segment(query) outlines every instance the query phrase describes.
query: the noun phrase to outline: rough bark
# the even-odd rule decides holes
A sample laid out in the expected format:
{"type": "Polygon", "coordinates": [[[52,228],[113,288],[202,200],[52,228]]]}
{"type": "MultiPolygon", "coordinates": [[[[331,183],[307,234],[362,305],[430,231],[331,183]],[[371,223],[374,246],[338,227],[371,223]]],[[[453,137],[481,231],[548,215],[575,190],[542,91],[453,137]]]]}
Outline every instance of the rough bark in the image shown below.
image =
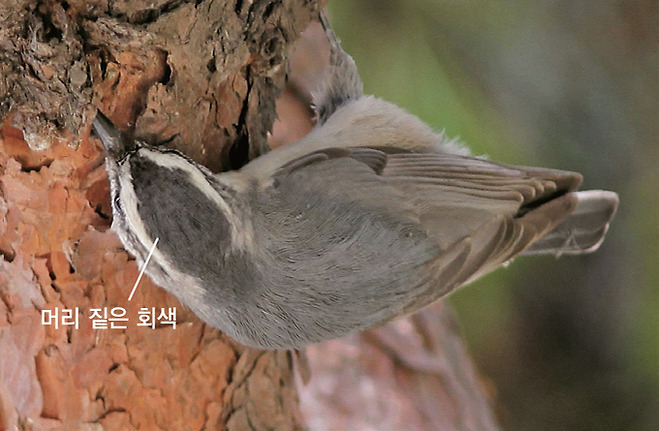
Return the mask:
{"type": "Polygon", "coordinates": [[[299,429],[300,423],[291,360],[286,352],[260,352],[244,349],[202,323],[167,294],[144,277],[131,303],[126,300],[139,271],[133,259],[122,248],[110,226],[108,185],[99,144],[89,137],[89,124],[98,106],[125,130],[152,143],[167,143],[216,171],[240,165],[266,149],[266,137],[275,117],[275,103],[285,80],[287,51],[324,1],[106,1],[46,1],[24,0],[0,4],[0,117],[3,122],[0,161],[0,429],[299,429]],[[89,309],[124,307],[130,320],[124,329],[93,329],[89,309]],[[177,326],[137,327],[140,307],[177,307],[177,326]],[[42,310],[66,310],[79,319],[78,327],[42,323],[42,310]]]}
{"type": "Polygon", "coordinates": [[[59,139],[78,145],[99,105],[119,126],[151,143],[167,143],[216,171],[240,165],[266,148],[266,136],[275,118],[275,101],[281,91],[286,72],[286,51],[325,1],[215,1],[149,0],[133,1],[81,0],[57,1],[21,0],[0,5],[0,118],[13,113],[12,125],[22,130],[26,141],[32,150],[43,150],[59,139]]]}

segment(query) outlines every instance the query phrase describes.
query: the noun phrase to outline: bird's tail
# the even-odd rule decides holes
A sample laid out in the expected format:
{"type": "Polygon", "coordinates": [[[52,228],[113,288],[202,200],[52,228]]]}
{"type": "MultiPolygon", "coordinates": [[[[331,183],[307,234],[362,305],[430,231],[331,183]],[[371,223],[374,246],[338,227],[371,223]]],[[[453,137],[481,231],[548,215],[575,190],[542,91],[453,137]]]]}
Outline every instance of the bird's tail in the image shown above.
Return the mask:
{"type": "Polygon", "coordinates": [[[576,254],[587,253],[595,251],[603,241],[611,220],[615,213],[619,202],[618,195],[614,192],[598,190],[591,190],[587,191],[573,192],[578,199],[577,207],[565,220],[545,235],[530,245],[523,253],[524,255],[543,254],[553,254],[557,256],[564,254],[576,254]]]}

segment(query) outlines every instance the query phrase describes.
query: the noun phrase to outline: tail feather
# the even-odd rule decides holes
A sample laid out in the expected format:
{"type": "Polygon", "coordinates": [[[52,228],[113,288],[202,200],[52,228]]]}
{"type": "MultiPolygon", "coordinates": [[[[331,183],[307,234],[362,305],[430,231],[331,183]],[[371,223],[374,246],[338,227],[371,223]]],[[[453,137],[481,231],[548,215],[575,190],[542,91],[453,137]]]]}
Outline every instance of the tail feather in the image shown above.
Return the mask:
{"type": "Polygon", "coordinates": [[[554,254],[558,256],[562,254],[576,254],[587,253],[595,251],[603,241],[611,220],[615,214],[619,201],[618,196],[615,192],[596,190],[574,192],[578,200],[576,209],[561,223],[545,235],[530,245],[522,254],[528,255],[539,254],[554,254]]]}

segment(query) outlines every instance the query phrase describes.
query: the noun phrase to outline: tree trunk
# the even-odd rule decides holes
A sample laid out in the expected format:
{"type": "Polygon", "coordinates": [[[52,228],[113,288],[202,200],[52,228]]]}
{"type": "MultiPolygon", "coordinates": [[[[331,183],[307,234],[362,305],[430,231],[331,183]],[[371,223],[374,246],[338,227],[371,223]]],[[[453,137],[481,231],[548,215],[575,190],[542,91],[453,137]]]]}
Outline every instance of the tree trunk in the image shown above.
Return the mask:
{"type": "MultiPolygon", "coordinates": [[[[195,1],[21,0],[0,5],[0,221],[0,429],[173,429],[302,429],[291,353],[263,352],[242,347],[203,323],[145,276],[131,301],[127,300],[140,270],[109,228],[111,215],[108,184],[99,143],[89,137],[89,126],[97,107],[126,131],[147,142],[176,148],[214,171],[236,168],[267,150],[266,136],[275,120],[275,102],[284,86],[289,48],[326,1],[195,1]],[[146,311],[176,310],[175,327],[164,318],[150,326],[140,326],[146,311]],[[105,328],[99,314],[125,311],[128,321],[109,320],[105,328]]],[[[313,346],[308,353],[315,378],[303,390],[303,407],[309,423],[319,428],[372,426],[472,430],[495,429],[491,408],[446,307],[437,306],[411,319],[356,337],[313,346]],[[357,373],[362,381],[374,381],[378,392],[370,394],[353,378],[357,373]],[[327,397],[327,378],[336,390],[327,397]]],[[[276,127],[273,142],[280,144],[300,136],[309,125],[309,92],[316,85],[294,74],[279,115],[292,117],[289,125],[276,127]]],[[[306,46],[307,79],[319,79],[318,48],[306,46]]],[[[323,44],[324,34],[318,28],[312,39],[323,44]]]]}
{"type": "Polygon", "coordinates": [[[290,356],[285,352],[261,352],[243,348],[201,322],[174,299],[144,277],[132,301],[126,300],[139,272],[134,260],[124,251],[111,229],[108,184],[99,143],[89,138],[89,126],[98,106],[120,127],[151,143],[166,143],[216,171],[239,166],[266,149],[266,135],[275,119],[275,102],[285,81],[287,49],[321,7],[324,1],[142,1],[24,0],[0,4],[0,118],[4,121],[0,146],[0,327],[0,429],[218,429],[284,429],[301,428],[290,356]],[[140,308],[176,308],[176,325],[137,326],[140,308]],[[93,328],[92,309],[120,312],[125,308],[127,321],[107,322],[107,329],[93,328]]]}

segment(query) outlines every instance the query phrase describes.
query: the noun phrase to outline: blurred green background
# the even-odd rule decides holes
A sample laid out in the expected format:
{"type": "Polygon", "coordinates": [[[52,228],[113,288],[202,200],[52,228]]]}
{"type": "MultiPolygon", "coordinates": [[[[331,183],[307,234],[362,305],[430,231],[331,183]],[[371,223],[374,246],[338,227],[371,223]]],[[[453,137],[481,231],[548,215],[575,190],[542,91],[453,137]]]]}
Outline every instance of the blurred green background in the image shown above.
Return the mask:
{"type": "Polygon", "coordinates": [[[482,373],[493,382],[505,430],[659,430],[659,120],[659,3],[655,0],[624,1],[520,0],[329,0],[330,19],[347,52],[354,56],[368,92],[398,104],[435,127],[468,143],[474,153],[507,163],[545,166],[578,171],[585,175],[584,188],[614,190],[621,196],[620,208],[604,244],[598,252],[589,256],[525,257],[458,292],[449,299],[459,312],[461,327],[482,373]]]}

